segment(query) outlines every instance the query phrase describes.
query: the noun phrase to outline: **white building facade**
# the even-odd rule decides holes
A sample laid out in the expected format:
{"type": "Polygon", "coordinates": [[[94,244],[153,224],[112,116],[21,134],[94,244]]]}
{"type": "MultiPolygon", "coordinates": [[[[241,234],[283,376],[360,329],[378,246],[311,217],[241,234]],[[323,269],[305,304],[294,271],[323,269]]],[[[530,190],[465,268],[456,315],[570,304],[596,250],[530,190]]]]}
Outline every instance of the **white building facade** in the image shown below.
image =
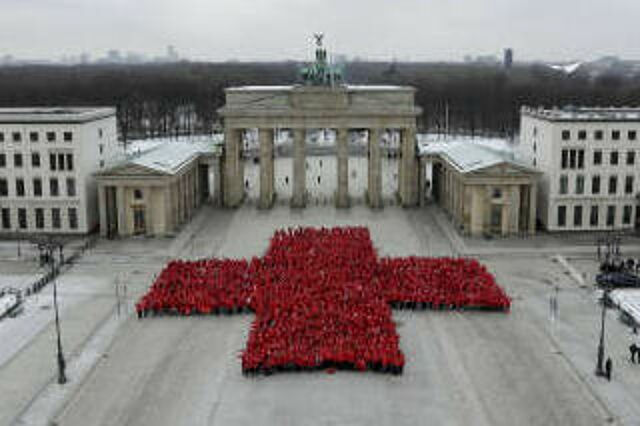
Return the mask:
{"type": "Polygon", "coordinates": [[[538,219],[548,231],[597,231],[631,229],[640,225],[640,211],[638,200],[640,189],[640,109],[624,108],[589,108],[535,109],[523,107],[521,111],[520,148],[532,166],[542,172],[538,193],[538,219]]]}
{"type": "Polygon", "coordinates": [[[117,146],[116,112],[114,108],[20,108],[0,109],[0,234],[83,234],[93,231],[99,224],[96,181],[93,174],[105,166],[105,161],[116,154],[117,146]]]}

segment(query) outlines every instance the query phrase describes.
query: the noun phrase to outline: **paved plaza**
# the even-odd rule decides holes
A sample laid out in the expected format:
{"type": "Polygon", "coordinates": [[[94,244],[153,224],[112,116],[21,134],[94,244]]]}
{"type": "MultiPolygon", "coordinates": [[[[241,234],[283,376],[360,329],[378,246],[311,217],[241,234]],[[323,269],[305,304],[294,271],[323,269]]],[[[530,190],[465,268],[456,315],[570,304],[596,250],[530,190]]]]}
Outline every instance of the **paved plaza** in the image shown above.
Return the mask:
{"type": "MultiPolygon", "coordinates": [[[[593,376],[601,310],[592,286],[596,254],[592,246],[545,236],[528,240],[471,240],[458,237],[441,211],[432,206],[407,210],[392,206],[376,212],[360,205],[344,211],[322,206],[298,210],[280,206],[266,212],[249,206],[226,211],[207,206],[174,238],[101,241],[58,279],[64,349],[67,357],[69,383],[63,387],[55,384],[56,372],[51,286],[28,300],[21,316],[0,322],[0,425],[22,424],[97,425],[412,425],[416,424],[479,425],[559,425],[634,424],[640,416],[640,368],[628,361],[629,330],[612,310],[607,313],[607,350],[614,363],[612,382],[593,376]],[[254,315],[203,317],[162,317],[137,320],[132,306],[170,258],[239,257],[262,256],[275,229],[299,225],[314,226],[367,225],[379,256],[452,256],[472,254],[488,267],[513,300],[510,314],[466,311],[393,311],[406,363],[403,376],[349,372],[286,373],[250,379],[242,375],[239,357],[254,315]],[[558,316],[550,316],[549,298],[558,286],[558,316]],[[582,284],[575,276],[587,277],[582,284]],[[121,287],[116,299],[115,284],[121,287]],[[564,264],[554,256],[563,255],[564,264]]],[[[31,273],[26,261],[7,259],[3,264],[15,277],[31,273]]]]}

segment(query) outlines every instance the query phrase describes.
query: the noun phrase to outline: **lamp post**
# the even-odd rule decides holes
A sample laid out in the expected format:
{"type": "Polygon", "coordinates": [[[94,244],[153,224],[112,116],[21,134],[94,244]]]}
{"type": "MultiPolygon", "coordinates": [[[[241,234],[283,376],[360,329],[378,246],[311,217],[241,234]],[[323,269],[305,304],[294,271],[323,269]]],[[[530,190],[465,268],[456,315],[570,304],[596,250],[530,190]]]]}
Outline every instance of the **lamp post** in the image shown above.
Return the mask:
{"type": "Polygon", "coordinates": [[[61,335],[58,304],[57,297],[57,284],[55,266],[55,259],[54,255],[56,247],[61,251],[62,243],[50,240],[45,243],[45,248],[47,251],[48,257],[51,267],[51,274],[53,282],[53,293],[55,317],[55,323],[57,338],[57,354],[58,376],[58,384],[64,384],[68,381],[65,373],[66,367],[66,363],[64,357],[61,340],[61,335]]]}
{"type": "Polygon", "coordinates": [[[605,354],[605,329],[606,307],[608,296],[610,290],[609,283],[607,283],[603,294],[602,302],[601,321],[601,325],[600,338],[598,346],[597,363],[595,373],[597,376],[601,376],[605,375],[605,372],[603,366],[605,354]]]}

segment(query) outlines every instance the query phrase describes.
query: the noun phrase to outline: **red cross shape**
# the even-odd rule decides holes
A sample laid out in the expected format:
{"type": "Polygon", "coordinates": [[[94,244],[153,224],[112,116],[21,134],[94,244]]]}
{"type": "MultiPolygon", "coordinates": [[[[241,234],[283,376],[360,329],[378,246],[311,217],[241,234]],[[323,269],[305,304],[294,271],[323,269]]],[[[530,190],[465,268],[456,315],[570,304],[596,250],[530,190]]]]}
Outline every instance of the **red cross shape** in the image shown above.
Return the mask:
{"type": "Polygon", "coordinates": [[[509,311],[510,299],[496,283],[492,275],[474,259],[409,257],[401,258],[378,258],[366,227],[345,228],[300,228],[276,231],[264,256],[250,261],[242,260],[212,259],[188,262],[171,261],[136,306],[140,318],[149,314],[175,313],[183,315],[198,314],[228,314],[249,310],[256,314],[242,358],[242,370],[246,373],[266,373],[289,370],[329,368],[385,371],[397,374],[402,372],[405,362],[391,313],[391,307],[418,309],[484,308],[509,311]]]}

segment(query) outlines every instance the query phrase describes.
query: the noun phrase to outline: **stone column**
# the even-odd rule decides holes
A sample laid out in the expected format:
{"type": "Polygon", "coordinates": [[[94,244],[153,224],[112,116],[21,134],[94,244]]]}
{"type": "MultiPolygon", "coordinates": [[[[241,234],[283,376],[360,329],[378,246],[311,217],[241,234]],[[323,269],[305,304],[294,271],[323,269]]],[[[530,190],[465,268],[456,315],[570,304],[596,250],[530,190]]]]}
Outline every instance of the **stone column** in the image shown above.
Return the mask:
{"type": "Polygon", "coordinates": [[[401,157],[399,174],[400,178],[399,188],[401,202],[403,207],[411,207],[416,205],[417,195],[417,160],[416,153],[415,128],[406,128],[401,131],[402,136],[401,143],[401,157]]]}
{"type": "Polygon", "coordinates": [[[536,231],[537,197],[537,185],[534,181],[530,184],[529,199],[529,218],[528,231],[529,235],[534,235],[536,231]]]}
{"type": "Polygon", "coordinates": [[[220,206],[224,205],[224,168],[224,158],[218,158],[218,160],[213,171],[214,180],[212,188],[213,194],[213,199],[216,205],[220,206]]]}
{"type": "Polygon", "coordinates": [[[242,201],[244,190],[244,174],[241,169],[242,163],[240,156],[242,142],[241,137],[242,133],[240,129],[227,128],[225,131],[225,150],[224,154],[225,158],[224,183],[224,207],[237,207],[242,201]]]}
{"type": "Polygon", "coordinates": [[[306,135],[305,129],[294,129],[293,132],[293,194],[291,202],[291,206],[297,208],[301,208],[305,206],[306,178],[305,153],[306,135]]]}
{"type": "Polygon", "coordinates": [[[259,207],[264,209],[272,207],[274,199],[274,170],[273,157],[274,131],[271,129],[260,128],[259,132],[260,158],[260,194],[259,207]]]}
{"type": "Polygon", "coordinates": [[[123,186],[119,185],[116,188],[116,196],[117,214],[118,236],[124,236],[128,234],[128,228],[126,218],[126,209],[125,203],[124,190],[123,186]]]}
{"type": "Polygon", "coordinates": [[[520,201],[520,185],[510,185],[510,203],[509,201],[510,216],[509,233],[517,233],[519,229],[519,210],[521,202],[520,201]]]}
{"type": "Polygon", "coordinates": [[[98,183],[98,199],[99,215],[100,233],[101,237],[107,237],[107,230],[108,226],[107,221],[107,206],[106,189],[103,183],[98,183]]]}
{"type": "Polygon", "coordinates": [[[381,167],[380,146],[381,130],[376,128],[369,130],[369,147],[368,170],[368,200],[370,208],[383,208],[382,195],[382,182],[381,167]]]}
{"type": "Polygon", "coordinates": [[[169,233],[173,232],[175,226],[173,222],[172,209],[172,204],[170,186],[169,184],[165,183],[165,186],[163,187],[164,207],[164,227],[163,234],[167,235],[169,233]]]}
{"type": "Polygon", "coordinates": [[[337,129],[337,186],[336,206],[339,208],[344,208],[349,207],[349,187],[348,183],[349,179],[348,172],[349,174],[348,163],[349,156],[348,151],[348,129],[344,128],[337,129]]]}

